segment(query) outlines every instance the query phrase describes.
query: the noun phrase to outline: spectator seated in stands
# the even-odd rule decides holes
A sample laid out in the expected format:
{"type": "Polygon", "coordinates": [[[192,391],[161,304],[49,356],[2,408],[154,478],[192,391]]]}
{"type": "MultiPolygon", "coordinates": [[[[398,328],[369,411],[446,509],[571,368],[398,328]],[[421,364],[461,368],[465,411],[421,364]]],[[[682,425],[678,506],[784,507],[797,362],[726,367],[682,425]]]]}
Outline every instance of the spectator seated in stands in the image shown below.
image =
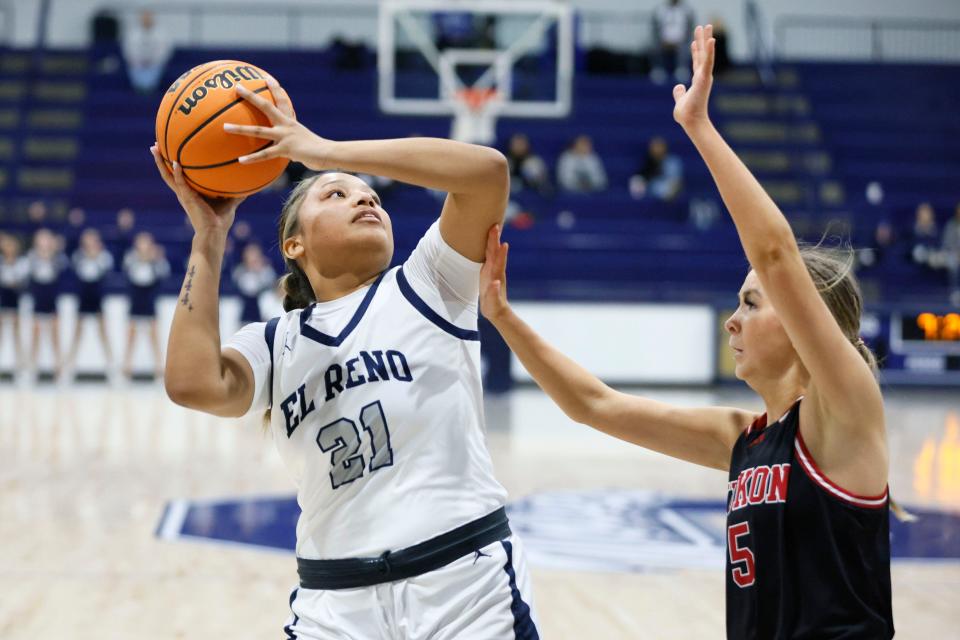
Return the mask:
{"type": "Polygon", "coordinates": [[[629,187],[631,195],[637,199],[649,196],[666,201],[673,200],[681,191],[683,184],[683,167],[682,160],[677,156],[670,153],[666,141],[661,137],[655,137],[650,140],[645,158],[639,167],[637,173],[630,178],[629,187]]]}
{"type": "Polygon", "coordinates": [[[695,15],[692,9],[684,4],[683,0],[668,0],[653,11],[653,29],[654,49],[652,53],[653,63],[650,79],[659,84],[666,82],[668,72],[673,74],[678,82],[685,82],[689,77],[689,57],[690,43],[693,35],[695,15]]]}
{"type": "Polygon", "coordinates": [[[28,236],[33,237],[36,232],[41,229],[50,228],[53,226],[48,206],[44,200],[34,200],[28,204],[26,212],[26,222],[22,231],[28,236]]]}
{"type": "Polygon", "coordinates": [[[518,132],[510,138],[509,145],[506,155],[509,164],[511,177],[511,190],[515,192],[527,189],[535,191],[541,195],[546,196],[551,194],[553,190],[546,164],[543,159],[532,151],[527,135],[518,132]]]}
{"type": "Polygon", "coordinates": [[[936,222],[934,209],[929,202],[919,204],[916,210],[910,245],[910,258],[914,264],[929,267],[935,266],[936,254],[940,240],[939,230],[936,222]]]}
{"type": "Polygon", "coordinates": [[[582,134],[576,137],[568,149],[561,154],[557,166],[557,177],[560,187],[565,191],[573,193],[589,193],[606,190],[608,182],[606,172],[602,161],[593,148],[592,140],[589,135],[582,134]]]}
{"type": "Polygon", "coordinates": [[[948,272],[950,287],[950,301],[955,307],[960,307],[960,203],[957,203],[953,216],[944,227],[941,245],[942,249],[944,262],[948,272]]]}
{"type": "Polygon", "coordinates": [[[72,207],[67,211],[63,234],[65,238],[65,251],[67,255],[72,255],[79,245],[81,236],[84,230],[86,223],[86,213],[84,209],[79,207],[72,207]]]}
{"type": "Polygon", "coordinates": [[[123,53],[132,87],[138,93],[149,94],[155,91],[159,83],[172,50],[169,40],[156,25],[154,14],[147,9],[140,13],[138,22],[125,28],[123,42],[123,53]]]}

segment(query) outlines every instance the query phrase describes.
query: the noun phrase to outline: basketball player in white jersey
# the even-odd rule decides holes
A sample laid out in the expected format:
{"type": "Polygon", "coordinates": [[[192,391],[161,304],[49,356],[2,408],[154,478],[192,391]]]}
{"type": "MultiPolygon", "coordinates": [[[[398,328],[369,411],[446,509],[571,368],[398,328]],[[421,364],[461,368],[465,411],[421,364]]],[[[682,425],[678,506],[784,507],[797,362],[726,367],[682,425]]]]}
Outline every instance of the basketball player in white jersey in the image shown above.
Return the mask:
{"type": "Polygon", "coordinates": [[[178,197],[196,230],[187,272],[171,328],[165,377],[168,395],[179,404],[218,415],[235,416],[269,409],[271,434],[298,487],[297,561],[300,585],[290,596],[292,615],[285,629],[288,638],[334,639],[475,639],[539,638],[530,604],[529,579],[518,540],[512,535],[503,508],[506,492],[494,478],[484,434],[477,314],[479,276],[488,228],[502,219],[509,188],[506,159],[493,149],[438,139],[416,138],[338,143],[318,137],[296,121],[286,93],[272,79],[268,82],[278,106],[239,88],[237,93],[267,115],[273,127],[227,127],[229,132],[273,140],[275,144],[241,161],[285,156],[317,171],[332,169],[378,175],[449,193],[439,219],[429,228],[405,264],[388,270],[394,248],[391,220],[371,186],[347,173],[321,173],[298,184],[286,202],[279,224],[280,248],[288,267],[284,316],[244,327],[222,348],[218,331],[218,287],[226,237],[240,200],[204,200],[188,187],[179,165],[170,174],[152,148],[163,178],[178,197]]]}

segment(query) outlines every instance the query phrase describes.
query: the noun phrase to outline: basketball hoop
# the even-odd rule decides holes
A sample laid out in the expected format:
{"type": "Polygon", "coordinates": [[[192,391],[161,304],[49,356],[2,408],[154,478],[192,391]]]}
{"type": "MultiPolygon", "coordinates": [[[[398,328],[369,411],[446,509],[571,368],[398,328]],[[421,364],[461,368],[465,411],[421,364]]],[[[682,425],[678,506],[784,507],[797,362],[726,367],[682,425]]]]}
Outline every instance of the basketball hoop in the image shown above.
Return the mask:
{"type": "Polygon", "coordinates": [[[495,127],[497,114],[500,103],[496,89],[488,87],[484,88],[469,87],[458,90],[454,95],[453,102],[454,118],[450,137],[456,140],[478,144],[490,145],[495,141],[496,137],[495,127]]]}

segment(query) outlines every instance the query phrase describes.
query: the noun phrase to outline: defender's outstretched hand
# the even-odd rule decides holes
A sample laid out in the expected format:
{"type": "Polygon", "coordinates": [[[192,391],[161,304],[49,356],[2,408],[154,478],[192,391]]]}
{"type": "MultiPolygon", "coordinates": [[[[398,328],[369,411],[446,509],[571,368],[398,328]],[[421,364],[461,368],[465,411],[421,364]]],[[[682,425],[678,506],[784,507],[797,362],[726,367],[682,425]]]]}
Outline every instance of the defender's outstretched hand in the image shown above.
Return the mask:
{"type": "Polygon", "coordinates": [[[673,96],[675,100],[674,117],[675,121],[685,128],[704,122],[709,121],[708,110],[709,95],[712,87],[715,50],[715,42],[712,25],[697,26],[691,46],[692,72],[691,86],[688,90],[683,84],[676,85],[673,90],[673,96]]]}
{"type": "Polygon", "coordinates": [[[207,198],[197,192],[190,187],[183,175],[182,168],[178,163],[173,163],[172,171],[161,156],[156,143],[150,149],[162,178],[167,185],[176,195],[183,209],[187,213],[195,232],[215,231],[225,233],[229,230],[234,220],[237,207],[246,198],[207,198]]]}
{"type": "Polygon", "coordinates": [[[485,261],[480,274],[480,303],[481,313],[492,322],[509,309],[506,292],[506,264],[510,245],[500,242],[501,225],[493,225],[488,232],[485,257],[485,261]]]}
{"type": "Polygon", "coordinates": [[[328,141],[314,133],[297,121],[289,96],[276,80],[268,76],[265,81],[277,104],[275,105],[268,100],[238,84],[236,90],[238,95],[264,114],[271,123],[271,127],[228,124],[224,124],[224,132],[264,139],[275,141],[271,146],[238,159],[242,163],[252,163],[280,157],[303,163],[307,168],[317,171],[323,170],[324,146],[328,141]]]}

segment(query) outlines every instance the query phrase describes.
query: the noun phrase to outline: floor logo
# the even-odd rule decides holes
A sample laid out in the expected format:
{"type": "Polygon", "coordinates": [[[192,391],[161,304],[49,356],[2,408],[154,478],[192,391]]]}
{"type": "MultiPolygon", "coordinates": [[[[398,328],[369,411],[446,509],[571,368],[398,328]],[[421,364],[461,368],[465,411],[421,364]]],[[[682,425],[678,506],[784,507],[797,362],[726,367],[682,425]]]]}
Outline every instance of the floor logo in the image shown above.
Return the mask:
{"type": "MultiPolygon", "coordinates": [[[[512,529],[522,537],[530,564],[539,567],[591,571],[636,572],[654,570],[722,567],[725,559],[724,532],[726,513],[721,500],[682,500],[647,491],[594,489],[585,491],[556,491],[534,494],[507,505],[512,529]]],[[[167,505],[156,534],[163,539],[185,538],[255,546],[287,552],[294,550],[296,521],[301,511],[293,497],[269,497],[213,501],[176,500],[167,505]]],[[[919,519],[908,525],[891,518],[891,546],[894,559],[927,559],[960,560],[960,515],[911,509],[919,519]]]]}

